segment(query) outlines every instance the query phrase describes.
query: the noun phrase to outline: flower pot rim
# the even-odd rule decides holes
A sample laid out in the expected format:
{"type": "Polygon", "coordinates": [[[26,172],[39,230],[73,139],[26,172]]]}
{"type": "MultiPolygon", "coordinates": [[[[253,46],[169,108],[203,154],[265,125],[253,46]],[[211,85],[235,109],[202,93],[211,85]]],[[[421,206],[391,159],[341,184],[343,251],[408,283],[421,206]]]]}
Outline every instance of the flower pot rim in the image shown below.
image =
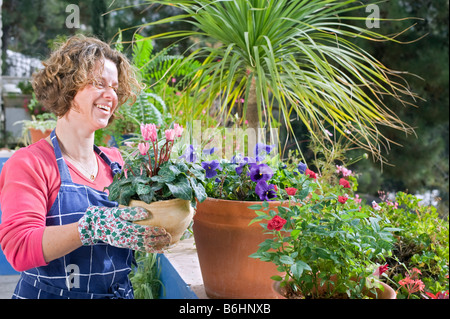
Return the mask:
{"type": "MultiPolygon", "coordinates": [[[[179,198],[174,198],[172,199],[168,199],[153,201],[149,204],[145,203],[148,205],[150,205],[154,203],[166,202],[173,201],[171,202],[177,201],[181,201],[185,202],[188,201],[189,203],[189,200],[187,200],[179,198]]],[[[129,201],[129,205],[132,202],[142,202],[146,203],[144,201],[137,199],[132,199],[129,201]]]]}

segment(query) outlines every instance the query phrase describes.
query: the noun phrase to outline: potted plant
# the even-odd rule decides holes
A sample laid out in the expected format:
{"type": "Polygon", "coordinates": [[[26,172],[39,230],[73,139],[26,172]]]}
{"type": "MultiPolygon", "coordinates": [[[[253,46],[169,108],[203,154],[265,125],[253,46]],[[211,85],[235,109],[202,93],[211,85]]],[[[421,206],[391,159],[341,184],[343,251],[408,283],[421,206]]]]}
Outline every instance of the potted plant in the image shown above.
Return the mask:
{"type": "Polygon", "coordinates": [[[56,116],[52,113],[43,113],[35,115],[31,115],[32,120],[21,120],[14,123],[13,125],[22,124],[22,133],[24,144],[28,145],[36,142],[43,138],[47,137],[56,126],[56,116]]]}
{"type": "Polygon", "coordinates": [[[120,205],[131,206],[140,206],[146,208],[152,216],[145,220],[136,222],[142,224],[163,227],[172,235],[172,245],[179,241],[184,232],[190,224],[197,201],[202,202],[206,197],[204,186],[204,169],[196,163],[191,163],[178,159],[172,159],[171,156],[174,140],[182,135],[183,128],[175,123],[173,127],[164,131],[164,136],[160,136],[162,130],[157,128],[155,124],[141,124],[141,136],[136,139],[129,139],[130,151],[124,161],[124,166],[121,172],[115,175],[113,181],[107,188],[109,192],[109,200],[117,201],[120,205]]]}
{"type": "MultiPolygon", "coordinates": [[[[254,157],[244,157],[237,155],[229,160],[223,159],[214,159],[214,149],[203,149],[202,165],[205,170],[206,183],[205,188],[208,196],[204,202],[198,204],[193,226],[193,231],[206,294],[212,298],[274,298],[270,277],[278,273],[275,266],[248,257],[257,249],[259,243],[267,237],[260,230],[258,225],[249,225],[254,216],[254,212],[248,207],[252,205],[265,205],[274,209],[288,199],[288,194],[295,188],[308,187],[309,181],[301,180],[301,175],[306,169],[302,163],[298,168],[294,163],[287,165],[279,160],[279,156],[273,156],[273,146],[257,143],[254,157]]],[[[192,153],[192,146],[183,157],[196,161],[196,153],[192,153]]]]}
{"type": "MultiPolygon", "coordinates": [[[[388,299],[395,298],[395,291],[380,280],[387,269],[387,264],[380,264],[375,261],[384,261],[392,254],[391,250],[395,241],[392,231],[398,231],[382,213],[370,206],[361,204],[361,200],[354,193],[356,178],[352,176],[342,177],[337,184],[330,184],[326,180],[314,179],[303,174],[302,180],[309,180],[308,187],[290,196],[288,207],[279,205],[276,210],[269,210],[265,207],[255,207],[257,216],[252,222],[269,221],[265,223],[260,223],[265,233],[271,237],[260,243],[259,249],[250,257],[274,264],[282,275],[274,276],[280,297],[309,299],[332,298],[373,298],[388,299]]],[[[338,171],[343,172],[341,167],[338,171]]]]}

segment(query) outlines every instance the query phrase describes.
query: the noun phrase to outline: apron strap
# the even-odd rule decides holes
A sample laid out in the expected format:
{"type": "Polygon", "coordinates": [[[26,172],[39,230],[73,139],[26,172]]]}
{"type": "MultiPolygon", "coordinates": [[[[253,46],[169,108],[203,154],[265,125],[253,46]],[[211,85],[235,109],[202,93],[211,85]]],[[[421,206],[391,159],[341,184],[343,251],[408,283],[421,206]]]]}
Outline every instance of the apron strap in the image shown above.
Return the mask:
{"type": "Polygon", "coordinates": [[[61,178],[61,182],[67,182],[71,183],[72,181],[68,167],[64,160],[56,135],[55,130],[57,129],[55,129],[50,133],[50,138],[52,142],[57,163],[59,171],[61,178]]]}
{"type": "Polygon", "coordinates": [[[102,159],[108,165],[109,165],[112,171],[112,175],[114,176],[115,174],[120,173],[122,169],[121,165],[117,162],[112,162],[106,155],[106,154],[101,151],[100,148],[95,145],[94,146],[94,150],[102,159]]]}
{"type": "MultiPolygon", "coordinates": [[[[72,183],[72,181],[68,167],[64,160],[59,144],[56,134],[55,129],[50,133],[50,138],[52,142],[57,163],[61,178],[61,182],[67,182],[72,183]]],[[[100,149],[100,148],[95,145],[93,147],[94,150],[108,166],[110,166],[113,176],[121,171],[122,168],[119,163],[111,161],[100,149]]]]}

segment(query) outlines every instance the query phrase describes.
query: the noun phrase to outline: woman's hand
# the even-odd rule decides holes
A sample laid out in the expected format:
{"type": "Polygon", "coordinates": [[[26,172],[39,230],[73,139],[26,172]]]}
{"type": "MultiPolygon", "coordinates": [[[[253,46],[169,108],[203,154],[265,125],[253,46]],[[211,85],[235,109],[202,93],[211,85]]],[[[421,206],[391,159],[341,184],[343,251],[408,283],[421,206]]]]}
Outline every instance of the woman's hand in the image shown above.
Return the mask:
{"type": "Polygon", "coordinates": [[[91,206],[86,210],[85,215],[78,221],[78,229],[81,241],[83,245],[91,245],[96,244],[99,240],[116,247],[133,249],[148,252],[156,252],[160,251],[168,246],[171,240],[171,235],[162,228],[135,224],[132,222],[148,218],[148,211],[141,207],[129,207],[119,208],[115,207],[111,208],[109,207],[91,206]]]}

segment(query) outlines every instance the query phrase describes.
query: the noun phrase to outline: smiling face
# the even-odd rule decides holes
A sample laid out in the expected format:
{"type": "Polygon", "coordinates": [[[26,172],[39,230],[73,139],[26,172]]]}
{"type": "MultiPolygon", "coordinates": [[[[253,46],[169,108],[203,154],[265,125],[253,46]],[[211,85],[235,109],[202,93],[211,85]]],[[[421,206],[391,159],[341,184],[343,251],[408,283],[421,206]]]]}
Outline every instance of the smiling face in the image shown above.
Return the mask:
{"type": "Polygon", "coordinates": [[[95,76],[95,81],[87,85],[78,91],[73,100],[73,106],[67,114],[69,120],[79,122],[82,126],[89,125],[90,129],[94,131],[106,127],[118,104],[117,87],[118,89],[118,71],[116,65],[109,59],[104,60],[103,67],[99,64],[94,72],[95,76]]]}

